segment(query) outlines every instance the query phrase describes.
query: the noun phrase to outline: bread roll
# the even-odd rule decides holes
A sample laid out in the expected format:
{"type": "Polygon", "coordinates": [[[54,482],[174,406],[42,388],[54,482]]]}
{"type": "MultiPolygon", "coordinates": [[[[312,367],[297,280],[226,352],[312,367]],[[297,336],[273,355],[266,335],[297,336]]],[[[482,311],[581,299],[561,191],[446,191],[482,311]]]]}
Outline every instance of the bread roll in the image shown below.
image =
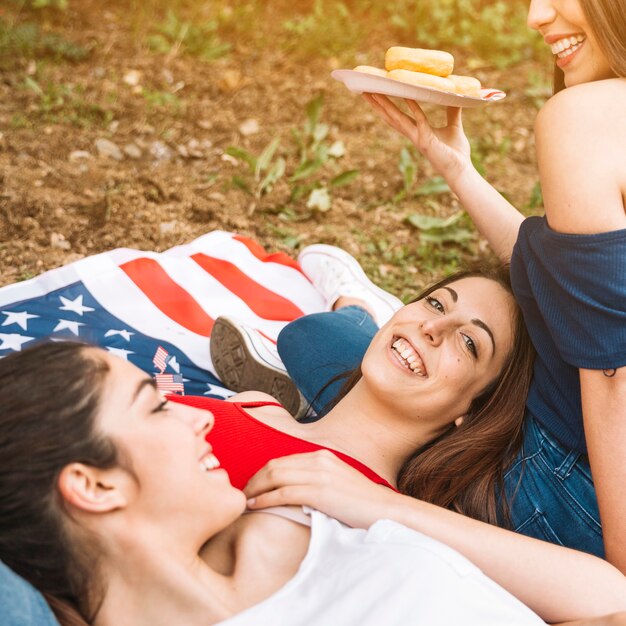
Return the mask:
{"type": "Polygon", "coordinates": [[[446,92],[455,93],[455,86],[453,82],[447,78],[421,72],[412,71],[401,69],[388,71],[388,77],[405,83],[414,85],[434,88],[446,92]]]}
{"type": "Polygon", "coordinates": [[[452,73],[454,65],[454,57],[449,53],[443,51],[401,47],[396,46],[388,49],[385,56],[385,66],[388,71],[395,70],[407,70],[435,75],[441,77],[445,77],[452,73]]]}
{"type": "Polygon", "coordinates": [[[363,65],[354,67],[354,71],[358,71],[364,73],[378,76],[387,77],[387,71],[383,69],[371,66],[363,65]]]}
{"type": "Polygon", "coordinates": [[[474,77],[450,74],[447,78],[454,83],[456,93],[467,96],[476,97],[481,97],[481,93],[482,86],[479,80],[474,77]]]}

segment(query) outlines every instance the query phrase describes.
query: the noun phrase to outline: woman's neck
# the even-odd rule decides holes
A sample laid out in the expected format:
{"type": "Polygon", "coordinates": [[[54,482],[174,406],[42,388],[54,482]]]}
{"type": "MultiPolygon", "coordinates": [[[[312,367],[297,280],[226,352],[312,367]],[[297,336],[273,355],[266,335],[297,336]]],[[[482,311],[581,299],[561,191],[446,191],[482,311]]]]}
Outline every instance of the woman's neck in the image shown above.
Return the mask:
{"type": "Polygon", "coordinates": [[[135,539],[142,533],[134,532],[135,542],[124,542],[125,548],[107,559],[103,566],[106,582],[105,597],[93,622],[93,626],[168,626],[175,624],[206,626],[223,620],[267,598],[294,576],[308,548],[310,529],[284,519],[261,514],[243,516],[206,543],[198,553],[192,550],[187,553],[173,551],[171,538],[147,540],[145,533],[139,542],[135,539]],[[281,536],[281,541],[276,544],[267,541],[268,536],[281,536]],[[277,535],[276,524],[282,524],[277,535]],[[280,546],[289,546],[289,550],[283,550],[280,546]]]}
{"type": "Polygon", "coordinates": [[[172,624],[185,624],[190,626],[212,624],[227,618],[233,613],[227,598],[228,577],[221,576],[203,563],[197,555],[181,557],[168,551],[166,542],[150,546],[145,546],[146,550],[136,549],[126,553],[125,557],[107,562],[104,568],[107,580],[105,597],[93,622],[93,626],[111,626],[121,624],[128,626],[164,626],[172,624]]]}
{"type": "Polygon", "coordinates": [[[357,459],[393,484],[404,462],[422,445],[438,435],[441,431],[434,431],[432,425],[402,416],[398,417],[398,411],[384,402],[378,400],[359,382],[339,403],[320,420],[310,424],[302,425],[308,439],[343,452],[357,459]]]}

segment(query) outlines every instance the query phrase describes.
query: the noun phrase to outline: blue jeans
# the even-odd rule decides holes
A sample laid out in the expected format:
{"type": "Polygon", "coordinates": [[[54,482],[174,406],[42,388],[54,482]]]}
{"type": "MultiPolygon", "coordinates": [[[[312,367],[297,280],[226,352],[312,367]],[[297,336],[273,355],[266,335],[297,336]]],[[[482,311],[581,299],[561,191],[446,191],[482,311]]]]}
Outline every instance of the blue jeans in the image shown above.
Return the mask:
{"type": "Polygon", "coordinates": [[[524,427],[525,431],[523,446],[516,460],[505,474],[505,489],[510,503],[513,528],[519,533],[588,552],[604,558],[604,549],[599,514],[594,486],[588,461],[585,455],[566,449],[531,416],[527,415],[524,427]]]}
{"type": "Polygon", "coordinates": [[[0,561],[0,620],[3,626],[58,626],[58,622],[41,594],[30,585],[0,561]]]}
{"type": "Polygon", "coordinates": [[[359,306],[349,306],[330,312],[307,315],[297,319],[286,326],[280,333],[277,340],[277,350],[290,376],[318,416],[322,416],[327,406],[337,395],[346,378],[334,378],[347,374],[359,366],[371,340],[379,329],[371,316],[359,306]]]}
{"type": "MultiPolygon", "coordinates": [[[[523,448],[505,475],[505,491],[509,500],[512,526],[519,533],[588,552],[600,556],[604,556],[601,528],[593,482],[586,457],[564,448],[531,417],[526,418],[523,448]]],[[[359,307],[353,306],[330,312],[304,316],[287,325],[278,336],[278,350],[290,376],[317,413],[322,417],[325,407],[341,388],[342,381],[328,382],[336,375],[357,368],[378,328],[369,314],[359,307]]]]}

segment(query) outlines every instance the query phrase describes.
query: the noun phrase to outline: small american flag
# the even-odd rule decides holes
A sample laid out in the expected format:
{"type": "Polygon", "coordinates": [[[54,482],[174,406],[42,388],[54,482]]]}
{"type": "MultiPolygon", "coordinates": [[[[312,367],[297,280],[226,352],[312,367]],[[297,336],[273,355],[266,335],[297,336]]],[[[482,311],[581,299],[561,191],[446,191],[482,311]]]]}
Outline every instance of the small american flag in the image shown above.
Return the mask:
{"type": "Polygon", "coordinates": [[[160,391],[170,393],[179,393],[184,396],[184,387],[182,375],[173,374],[165,374],[162,373],[154,375],[157,388],[160,391]]]}
{"type": "Polygon", "coordinates": [[[153,358],[153,362],[156,368],[160,370],[161,374],[165,370],[167,365],[168,359],[168,352],[161,346],[159,345],[153,358]]]}

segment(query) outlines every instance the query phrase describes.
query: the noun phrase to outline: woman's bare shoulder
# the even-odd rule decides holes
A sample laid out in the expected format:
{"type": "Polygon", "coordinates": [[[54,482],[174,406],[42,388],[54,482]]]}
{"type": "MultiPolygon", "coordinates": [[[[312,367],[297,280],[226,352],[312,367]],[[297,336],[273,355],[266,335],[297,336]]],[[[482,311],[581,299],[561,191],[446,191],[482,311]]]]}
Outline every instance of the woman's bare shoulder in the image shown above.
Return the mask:
{"type": "Polygon", "coordinates": [[[623,113],[626,108],[626,79],[611,79],[567,88],[550,99],[539,113],[535,129],[538,162],[546,212],[551,227],[562,232],[591,234],[626,228],[626,221],[623,199],[626,195],[626,176],[622,165],[626,160],[626,117],[623,113]]]}
{"type": "Polygon", "coordinates": [[[626,106],[626,78],[614,78],[573,86],[565,89],[551,97],[538,114],[536,127],[537,131],[547,131],[555,127],[567,126],[570,133],[583,132],[596,124],[602,124],[604,128],[609,128],[613,124],[624,124],[624,117],[623,112],[626,106]]]}

